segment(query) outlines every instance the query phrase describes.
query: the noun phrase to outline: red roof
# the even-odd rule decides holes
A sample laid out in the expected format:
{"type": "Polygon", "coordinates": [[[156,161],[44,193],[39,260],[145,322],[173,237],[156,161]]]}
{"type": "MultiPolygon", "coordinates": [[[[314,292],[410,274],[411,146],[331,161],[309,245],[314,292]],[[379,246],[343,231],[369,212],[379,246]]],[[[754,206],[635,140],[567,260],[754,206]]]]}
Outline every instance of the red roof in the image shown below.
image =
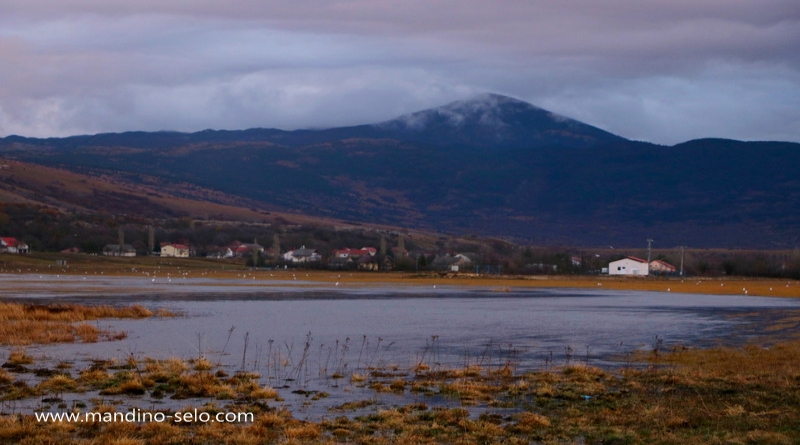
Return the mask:
{"type": "Polygon", "coordinates": [[[353,249],[347,248],[339,250],[335,250],[333,253],[337,256],[355,256],[374,255],[377,253],[377,249],[370,247],[365,247],[361,249],[353,249]]]}
{"type": "Polygon", "coordinates": [[[188,250],[189,248],[188,246],[181,244],[168,244],[168,246],[171,246],[177,249],[183,249],[188,250]]]}
{"type": "Polygon", "coordinates": [[[671,269],[676,269],[676,267],[662,260],[655,260],[651,263],[656,263],[666,268],[671,269]]]}
{"type": "Polygon", "coordinates": [[[647,260],[642,259],[637,257],[632,256],[628,256],[627,258],[638,262],[647,264],[648,263],[647,260]]]}
{"type": "Polygon", "coordinates": [[[16,247],[18,243],[18,239],[17,241],[16,238],[10,237],[0,237],[0,240],[2,240],[3,245],[10,247],[16,247]]]}

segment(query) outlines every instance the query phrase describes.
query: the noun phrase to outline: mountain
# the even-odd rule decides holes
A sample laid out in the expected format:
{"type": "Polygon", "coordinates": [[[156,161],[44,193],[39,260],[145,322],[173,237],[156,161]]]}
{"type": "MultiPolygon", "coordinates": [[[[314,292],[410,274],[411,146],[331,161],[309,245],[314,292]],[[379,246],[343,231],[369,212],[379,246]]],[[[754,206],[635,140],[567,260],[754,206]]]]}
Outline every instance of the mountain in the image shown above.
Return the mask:
{"type": "Polygon", "coordinates": [[[589,125],[564,117],[515,99],[494,94],[484,94],[469,100],[455,102],[441,107],[409,114],[372,126],[385,132],[386,137],[429,144],[446,145],[466,145],[505,149],[512,147],[534,148],[544,146],[559,146],[567,148],[586,147],[624,141],[624,139],[589,125]]]}
{"type": "Polygon", "coordinates": [[[320,130],[251,129],[238,131],[164,132],[137,132],[40,139],[11,136],[0,140],[0,157],[112,178],[119,183],[139,185],[157,178],[165,189],[185,184],[216,192],[207,199],[226,205],[234,197],[263,209],[453,233],[501,236],[538,244],[639,246],[649,237],[662,246],[791,248],[800,245],[800,144],[701,139],[669,147],[629,140],[512,98],[489,94],[373,124],[320,130]]]}

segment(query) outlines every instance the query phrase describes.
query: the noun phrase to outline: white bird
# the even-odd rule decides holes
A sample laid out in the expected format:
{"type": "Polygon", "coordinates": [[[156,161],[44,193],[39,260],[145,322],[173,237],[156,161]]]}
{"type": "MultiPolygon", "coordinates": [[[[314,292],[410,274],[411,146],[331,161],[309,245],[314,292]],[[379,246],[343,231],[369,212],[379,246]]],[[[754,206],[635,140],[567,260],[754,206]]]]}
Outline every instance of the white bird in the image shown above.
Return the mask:
{"type": "Polygon", "coordinates": [[[339,286],[339,282],[337,282],[336,281],[335,286],[339,286]]]}
{"type": "Polygon", "coordinates": [[[667,292],[670,292],[671,290],[671,288],[667,288],[667,292]]]}

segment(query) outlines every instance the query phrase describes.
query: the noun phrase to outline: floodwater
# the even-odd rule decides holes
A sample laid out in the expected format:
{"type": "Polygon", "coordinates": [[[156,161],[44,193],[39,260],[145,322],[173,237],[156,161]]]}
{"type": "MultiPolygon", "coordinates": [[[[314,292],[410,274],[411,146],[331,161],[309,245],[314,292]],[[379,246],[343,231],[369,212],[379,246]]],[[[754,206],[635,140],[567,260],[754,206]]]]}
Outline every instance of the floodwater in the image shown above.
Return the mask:
{"type": "MultiPolygon", "coordinates": [[[[740,343],[757,334],[764,326],[740,315],[758,312],[763,323],[785,310],[800,308],[797,300],[759,297],[564,289],[520,288],[506,289],[410,286],[339,286],[291,280],[273,281],[269,286],[253,284],[251,280],[216,280],[209,278],[155,282],[151,278],[69,277],[30,277],[25,295],[13,291],[17,277],[1,277],[8,284],[0,294],[11,299],[42,302],[54,300],[96,304],[140,304],[152,309],[163,308],[181,314],[177,317],[140,320],[102,320],[98,325],[128,332],[125,340],[99,343],[50,345],[28,348],[28,352],[41,360],[87,362],[94,358],[193,358],[201,355],[232,370],[257,371],[263,382],[279,389],[285,405],[312,418],[343,402],[376,397],[375,393],[353,386],[348,379],[330,379],[333,373],[365,372],[368,367],[391,367],[406,372],[421,361],[431,366],[465,366],[501,367],[508,363],[521,370],[540,369],[577,362],[598,366],[617,366],[629,352],[676,345],[703,346],[740,343]],[[302,404],[304,396],[291,396],[293,389],[326,391],[332,395],[313,410],[302,404]]],[[[385,404],[402,403],[402,396],[387,394],[380,396],[385,404]]],[[[166,402],[143,400],[145,404],[166,402]]]]}

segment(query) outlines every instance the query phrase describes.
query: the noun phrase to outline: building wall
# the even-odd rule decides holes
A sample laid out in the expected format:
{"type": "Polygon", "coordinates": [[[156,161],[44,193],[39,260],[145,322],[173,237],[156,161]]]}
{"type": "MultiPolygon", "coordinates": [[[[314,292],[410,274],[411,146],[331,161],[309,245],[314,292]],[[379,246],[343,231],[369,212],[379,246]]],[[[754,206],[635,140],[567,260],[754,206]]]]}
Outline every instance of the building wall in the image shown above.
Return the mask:
{"type": "Polygon", "coordinates": [[[171,245],[167,245],[162,247],[161,252],[161,257],[189,257],[189,251],[186,249],[179,249],[171,245]]]}
{"type": "Polygon", "coordinates": [[[645,262],[640,262],[627,258],[609,263],[609,275],[629,275],[644,276],[648,275],[648,264],[645,262]]]}

